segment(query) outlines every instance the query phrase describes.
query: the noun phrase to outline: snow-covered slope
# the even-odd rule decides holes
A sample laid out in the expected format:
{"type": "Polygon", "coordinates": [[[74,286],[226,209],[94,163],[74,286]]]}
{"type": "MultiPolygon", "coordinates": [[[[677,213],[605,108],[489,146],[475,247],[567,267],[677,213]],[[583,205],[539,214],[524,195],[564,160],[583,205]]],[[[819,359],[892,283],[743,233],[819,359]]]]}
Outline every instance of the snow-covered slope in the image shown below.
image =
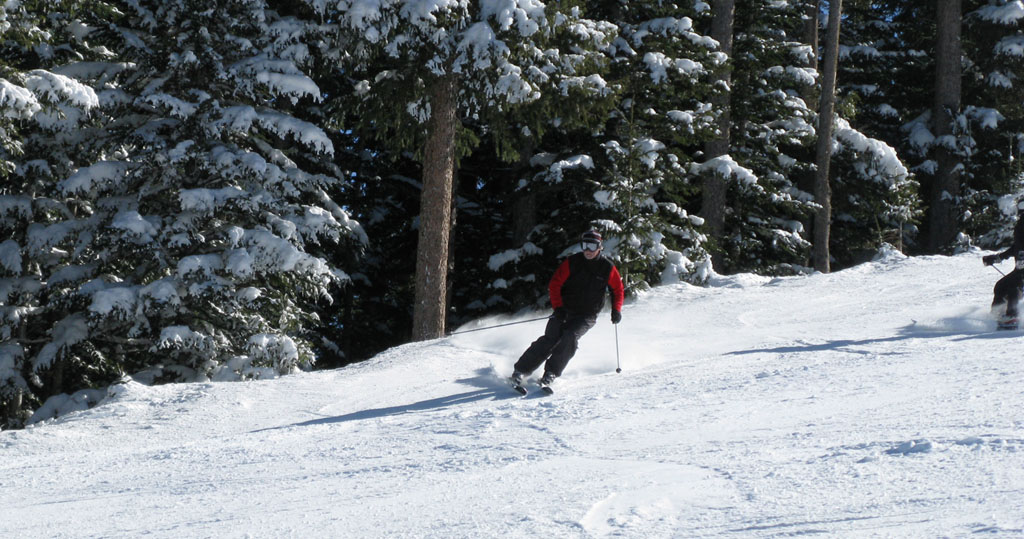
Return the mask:
{"type": "Polygon", "coordinates": [[[623,372],[616,375],[616,333],[605,315],[584,341],[553,396],[520,398],[502,383],[516,357],[543,328],[540,321],[403,346],[357,366],[260,382],[120,387],[101,406],[17,432],[0,432],[0,537],[241,537],[317,536],[328,537],[606,537],[773,536],[811,533],[896,536],[962,536],[985,531],[1013,537],[1024,534],[1024,332],[994,332],[987,308],[997,273],[972,256],[893,258],[832,274],[779,280],[747,276],[720,278],[708,289],[681,285],[657,289],[627,306],[617,334],[623,372]]]}

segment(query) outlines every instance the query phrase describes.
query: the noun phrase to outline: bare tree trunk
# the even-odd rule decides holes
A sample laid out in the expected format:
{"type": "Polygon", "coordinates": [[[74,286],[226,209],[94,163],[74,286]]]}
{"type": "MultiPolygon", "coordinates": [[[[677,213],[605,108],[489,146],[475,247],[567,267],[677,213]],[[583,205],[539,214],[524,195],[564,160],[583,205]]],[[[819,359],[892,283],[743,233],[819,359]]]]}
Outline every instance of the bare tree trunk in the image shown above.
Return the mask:
{"type": "MultiPolygon", "coordinates": [[[[513,245],[517,247],[526,242],[530,234],[537,224],[537,194],[532,190],[528,192],[515,192],[512,206],[513,234],[513,245]]],[[[520,153],[520,159],[517,169],[526,173],[530,174],[530,160],[534,151],[533,144],[528,144],[520,153]]]]}
{"type": "Polygon", "coordinates": [[[825,273],[830,272],[830,255],[831,191],[829,176],[838,56],[841,8],[842,0],[829,0],[829,20],[825,48],[823,53],[822,90],[819,112],[816,153],[815,202],[821,206],[815,215],[814,222],[813,263],[816,270],[825,273]]]}
{"type": "Polygon", "coordinates": [[[959,228],[956,212],[957,201],[961,193],[959,161],[953,151],[942,143],[945,138],[952,134],[953,116],[960,109],[961,89],[961,21],[961,0],[938,0],[937,5],[936,68],[933,113],[933,133],[938,141],[935,151],[937,171],[932,192],[929,233],[929,248],[931,252],[938,252],[950,246],[955,240],[959,228]]]}
{"type": "MultiPolygon", "coordinates": [[[[817,71],[818,67],[819,33],[819,18],[820,0],[805,0],[802,43],[809,46],[812,52],[808,57],[805,67],[817,71]]],[[[810,84],[803,88],[801,96],[810,109],[817,102],[814,85],[810,84]]],[[[813,178],[805,178],[804,188],[810,191],[813,178]]]]}
{"type": "Polygon", "coordinates": [[[353,323],[354,292],[353,287],[350,283],[343,292],[342,317],[342,331],[339,345],[342,352],[342,356],[339,360],[342,364],[346,364],[350,362],[354,355],[352,350],[353,342],[353,323]]]}
{"type": "MultiPolygon", "coordinates": [[[[0,405],[0,411],[3,415],[1,423],[6,422],[9,428],[21,428],[24,426],[22,421],[23,391],[21,387],[15,387],[13,395],[8,401],[6,409],[0,405]]],[[[22,323],[18,330],[18,340],[15,344],[21,344],[23,347],[28,340],[27,327],[27,323],[22,323]]],[[[18,370],[24,372],[24,367],[16,364],[18,370]]]]}
{"type": "Polygon", "coordinates": [[[54,360],[51,380],[52,388],[55,394],[61,393],[64,391],[63,386],[64,370],[65,360],[54,360]]]}
{"type": "Polygon", "coordinates": [[[446,321],[447,274],[456,145],[455,140],[458,125],[457,106],[457,83],[454,75],[447,75],[434,82],[430,92],[431,115],[428,124],[428,134],[424,149],[423,172],[423,188],[421,196],[420,221],[418,240],[412,338],[417,341],[443,337],[446,321]]]}
{"type": "Polygon", "coordinates": [[[522,245],[528,240],[529,234],[536,226],[537,222],[537,194],[532,192],[517,196],[513,203],[513,245],[517,247],[522,245]]]}
{"type": "Polygon", "coordinates": [[[805,0],[804,13],[803,36],[803,43],[811,46],[812,50],[807,67],[817,70],[818,66],[817,54],[819,34],[818,16],[820,0],[805,0]]]}
{"type": "MultiPolygon", "coordinates": [[[[802,43],[810,48],[810,53],[807,57],[805,67],[817,72],[819,67],[818,59],[819,49],[819,24],[820,0],[804,0],[804,15],[802,39],[802,43]]],[[[798,189],[808,193],[814,193],[815,187],[816,174],[814,168],[800,169],[794,176],[798,189]]],[[[816,84],[807,84],[801,88],[801,96],[808,108],[816,111],[820,104],[816,84]]],[[[811,257],[813,253],[808,251],[803,265],[812,266],[811,257]]],[[[811,216],[811,222],[805,223],[807,230],[813,234],[814,227],[813,222],[814,216],[811,216]]]]}
{"type": "Polygon", "coordinates": [[[457,221],[457,203],[455,195],[458,191],[458,178],[453,178],[452,192],[453,194],[450,211],[449,236],[447,266],[446,275],[445,304],[446,308],[453,303],[455,284],[455,264],[456,248],[455,233],[457,221]]]}
{"type": "MultiPolygon", "coordinates": [[[[705,158],[709,160],[729,153],[731,142],[731,65],[722,65],[712,74],[712,82],[722,92],[711,96],[712,107],[720,113],[716,123],[717,137],[705,144],[705,158]]],[[[728,188],[727,179],[714,172],[703,179],[701,216],[705,219],[705,227],[712,238],[720,239],[724,233],[725,225],[726,197],[728,188]]],[[[735,0],[714,0],[712,4],[712,20],[711,37],[719,42],[721,51],[732,59],[735,0]]],[[[722,270],[723,263],[721,255],[715,254],[712,258],[713,264],[717,270],[722,270]]]]}
{"type": "Polygon", "coordinates": [[[0,405],[0,414],[4,414],[0,418],[0,429],[1,431],[4,424],[9,429],[14,429],[23,428],[24,424],[22,411],[23,399],[23,394],[21,388],[15,388],[14,393],[8,401],[6,406],[0,405]]]}

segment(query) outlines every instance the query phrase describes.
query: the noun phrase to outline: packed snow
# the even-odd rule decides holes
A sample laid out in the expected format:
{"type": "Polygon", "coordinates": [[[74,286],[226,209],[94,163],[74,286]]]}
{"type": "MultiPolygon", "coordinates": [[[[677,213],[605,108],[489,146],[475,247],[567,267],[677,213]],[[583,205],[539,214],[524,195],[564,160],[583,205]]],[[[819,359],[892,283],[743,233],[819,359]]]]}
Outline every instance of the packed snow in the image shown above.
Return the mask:
{"type": "MultiPolygon", "coordinates": [[[[1024,536],[1024,331],[995,332],[988,306],[997,274],[976,252],[952,257],[905,258],[896,254],[837,273],[801,277],[717,276],[704,288],[681,284],[657,288],[628,303],[617,327],[604,312],[548,398],[535,389],[523,399],[503,382],[520,352],[543,330],[543,322],[529,322],[398,347],[357,365],[258,381],[148,386],[132,381],[113,387],[99,405],[87,410],[88,393],[61,403],[73,413],[0,435],[0,536],[15,537],[603,537],[779,536],[783,535],[902,536],[1024,536]]],[[[543,312],[477,321],[464,330],[544,316],[543,312]]]]}

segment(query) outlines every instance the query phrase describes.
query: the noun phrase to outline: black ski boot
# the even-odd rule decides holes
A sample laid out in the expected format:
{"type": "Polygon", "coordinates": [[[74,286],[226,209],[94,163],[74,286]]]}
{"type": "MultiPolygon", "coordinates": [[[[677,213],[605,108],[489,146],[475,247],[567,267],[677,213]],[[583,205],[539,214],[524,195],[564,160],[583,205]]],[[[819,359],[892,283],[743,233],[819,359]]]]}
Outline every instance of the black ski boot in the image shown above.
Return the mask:
{"type": "Polygon", "coordinates": [[[526,395],[527,391],[523,383],[525,379],[526,374],[515,370],[509,380],[514,390],[518,392],[522,395],[526,395]]]}
{"type": "Polygon", "coordinates": [[[551,373],[545,373],[539,382],[539,386],[543,392],[549,395],[553,394],[553,390],[551,387],[551,385],[557,377],[557,376],[551,373]]]}

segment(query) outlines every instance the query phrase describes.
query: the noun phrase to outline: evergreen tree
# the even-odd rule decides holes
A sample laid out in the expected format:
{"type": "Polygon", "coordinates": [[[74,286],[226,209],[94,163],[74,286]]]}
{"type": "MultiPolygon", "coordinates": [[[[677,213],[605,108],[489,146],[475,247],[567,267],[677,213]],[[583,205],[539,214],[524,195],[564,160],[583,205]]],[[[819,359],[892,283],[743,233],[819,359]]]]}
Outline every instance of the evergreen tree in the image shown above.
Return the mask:
{"type": "Polygon", "coordinates": [[[695,200],[699,187],[691,173],[695,150],[712,136],[715,117],[708,102],[711,92],[711,74],[725,59],[714,53],[717,43],[699,31],[698,26],[711,14],[704,3],[688,7],[652,2],[632,2],[608,8],[609,19],[618,25],[619,35],[607,52],[611,58],[610,82],[620,99],[600,135],[595,140],[601,150],[594,152],[598,173],[594,193],[596,225],[605,232],[607,248],[631,290],[681,280],[700,284],[710,276],[711,262],[704,244],[703,219],[688,212],[700,209],[695,200]]]}
{"type": "MultiPolygon", "coordinates": [[[[907,170],[898,152],[887,141],[870,135],[900,133],[899,115],[889,100],[895,95],[886,90],[902,85],[900,66],[913,57],[892,44],[894,34],[898,34],[898,23],[876,13],[879,2],[843,2],[843,26],[839,51],[834,134],[829,140],[829,185],[832,217],[829,222],[829,265],[831,269],[846,267],[871,257],[884,242],[903,247],[908,239],[912,240],[920,205],[916,183],[907,170]],[[862,24],[863,16],[881,17],[862,24]]],[[[804,90],[805,99],[816,99],[817,92],[804,90]]],[[[796,175],[799,183],[803,174],[798,171],[796,175]]],[[[817,33],[804,31],[809,36],[817,33]]]]}
{"type": "Polygon", "coordinates": [[[838,117],[834,133],[831,171],[833,220],[831,225],[832,269],[843,268],[870,260],[886,243],[902,250],[906,247],[903,240],[908,230],[921,216],[917,184],[894,149],[883,141],[870,137],[851,127],[848,120],[838,117]]]}
{"type": "Polygon", "coordinates": [[[85,129],[68,130],[59,143],[75,152],[50,155],[55,139],[42,134],[26,143],[26,153],[39,157],[22,169],[24,177],[40,178],[35,169],[45,169],[51,178],[43,185],[18,252],[33,263],[25,270],[39,283],[30,298],[37,308],[14,325],[6,320],[5,333],[24,336],[19,342],[28,371],[35,379],[35,400],[71,387],[104,386],[123,374],[145,372],[153,380],[231,379],[270,376],[312,366],[314,356],[307,325],[317,320],[313,305],[348,275],[309,253],[322,245],[365,243],[360,227],[327,194],[341,179],[331,161],[333,145],[323,130],[291,113],[320,101],[320,91],[303,70],[311,49],[304,43],[310,23],[276,12],[269,3],[234,0],[197,3],[179,0],[128,3],[119,7],[120,16],[90,10],[81,12],[76,37],[91,51],[124,50],[101,61],[71,61],[60,70],[97,88],[101,120],[85,129]],[[82,161],[94,152],[96,161],[82,161]]]}
{"type": "MultiPolygon", "coordinates": [[[[32,389],[41,385],[37,370],[39,345],[48,341],[51,334],[56,339],[74,340],[80,339],[69,325],[44,327],[56,319],[56,307],[48,305],[44,294],[51,281],[38,270],[58,260],[63,253],[55,248],[38,252],[30,248],[33,233],[38,231],[41,223],[54,223],[74,211],[53,195],[53,177],[67,170],[68,153],[74,154],[75,138],[68,133],[92,121],[100,100],[93,89],[59,73],[56,67],[70,57],[79,58],[92,52],[76,41],[69,24],[70,15],[64,11],[82,8],[81,2],[6,2],[0,6],[0,237],[4,238],[0,245],[0,428],[21,425],[39,401],[32,389]],[[46,161],[36,150],[35,139],[45,137],[55,141],[46,161]]],[[[88,7],[103,13],[102,3],[88,7]]]]}
{"type": "Polygon", "coordinates": [[[803,33],[803,6],[796,2],[758,2],[737,2],[732,61],[730,150],[728,154],[707,159],[695,171],[701,175],[725,178],[728,184],[724,230],[715,248],[721,258],[722,272],[751,271],[773,274],[786,274],[805,271],[809,246],[805,224],[813,208],[810,181],[815,114],[804,98],[817,82],[815,70],[807,67],[815,49],[799,40],[803,33]]]}
{"type": "Polygon", "coordinates": [[[465,122],[483,125],[496,140],[499,157],[518,158],[503,150],[512,146],[502,141],[502,116],[541,97],[541,86],[561,87],[563,91],[601,91],[599,81],[585,77],[593,59],[587,52],[602,42],[608,29],[581,17],[579,7],[572,2],[544,5],[537,2],[494,0],[477,3],[455,0],[424,5],[397,1],[373,3],[339,2],[330,18],[338,21],[342,46],[350,55],[342,67],[363,98],[355,115],[359,135],[385,141],[395,151],[414,151],[423,168],[417,259],[417,290],[414,302],[413,339],[439,337],[445,326],[452,199],[458,159],[468,154],[480,138],[465,122]]]}
{"type": "MultiPolygon", "coordinates": [[[[340,348],[332,363],[318,362],[318,366],[334,366],[367,358],[389,347],[405,343],[411,339],[412,313],[410,307],[414,301],[413,278],[415,271],[415,258],[420,190],[418,162],[399,154],[390,156],[386,147],[378,141],[352,136],[350,132],[338,130],[343,135],[335,139],[336,154],[351,166],[345,170],[351,181],[341,186],[340,199],[348,201],[346,208],[362,226],[370,239],[351,274],[351,282],[339,293],[340,299],[321,314],[325,322],[323,329],[340,348]]],[[[343,98],[330,105],[332,109],[343,104],[347,99],[343,98]]]]}
{"type": "Polygon", "coordinates": [[[844,4],[845,19],[841,39],[838,84],[838,111],[844,124],[839,130],[840,148],[834,159],[838,172],[833,178],[836,219],[833,224],[833,245],[846,247],[834,255],[841,268],[862,261],[864,253],[872,253],[883,243],[894,244],[902,250],[915,248],[918,238],[916,225],[923,212],[915,176],[905,171],[907,159],[912,155],[906,150],[903,126],[907,120],[910,108],[926,101],[931,92],[919,83],[929,77],[925,53],[914,48],[919,42],[920,13],[906,12],[898,1],[847,0],[844,4]],[[881,165],[888,155],[895,157],[899,163],[888,161],[883,168],[889,168],[890,174],[873,175],[871,171],[881,165]],[[875,156],[875,166],[861,158],[875,156]],[[863,150],[850,153],[844,150],[858,147],[863,150]],[[875,147],[870,153],[862,151],[869,146],[875,147]]]}
{"type": "Polygon", "coordinates": [[[713,119],[705,99],[710,95],[709,68],[714,65],[713,42],[696,30],[697,21],[708,16],[706,7],[684,7],[653,2],[589,2],[586,16],[615,24],[616,34],[604,51],[609,65],[601,75],[607,86],[606,99],[559,104],[545,135],[530,141],[529,156],[506,171],[518,186],[515,193],[520,203],[508,209],[533,216],[528,225],[519,221],[503,234],[512,236],[510,249],[493,253],[486,262],[493,275],[487,284],[491,295],[472,307],[480,310],[503,306],[541,308],[547,305],[546,283],[560,258],[579,250],[579,234],[595,226],[605,236],[605,253],[615,261],[630,291],[665,282],[702,282],[710,273],[710,261],[705,250],[700,218],[690,213],[696,209],[696,187],[689,169],[695,150],[710,133],[713,119]]]}
{"type": "MultiPolygon", "coordinates": [[[[959,235],[955,243],[962,246],[974,238],[983,246],[994,246],[1006,233],[1007,219],[1000,210],[999,197],[1020,192],[1020,169],[1014,154],[1020,152],[1021,112],[1015,82],[1022,74],[1019,50],[1021,11],[1017,2],[977,0],[963,3],[963,70],[960,104],[953,112],[950,134],[940,139],[934,129],[932,103],[933,88],[921,82],[935,79],[936,13],[934,4],[899,0],[871,1],[853,0],[844,29],[844,47],[840,78],[848,107],[856,112],[849,116],[852,127],[882,140],[895,149],[922,185],[921,194],[912,196],[911,215],[917,215],[934,193],[933,185],[940,167],[935,154],[939,140],[959,164],[960,192],[955,198],[953,213],[959,235]]],[[[916,252],[930,252],[935,249],[918,240],[912,218],[904,228],[903,241],[916,252]]]]}
{"type": "Polygon", "coordinates": [[[1020,99],[1021,83],[1024,78],[1024,4],[1018,1],[982,2],[966,2],[964,22],[964,46],[970,58],[963,82],[965,104],[957,123],[963,131],[969,151],[963,160],[965,184],[963,194],[965,210],[963,229],[977,244],[989,248],[1004,248],[1012,235],[1013,221],[1016,213],[1011,200],[1024,198],[1024,170],[1021,159],[1024,148],[1024,102],[1020,99]]]}

